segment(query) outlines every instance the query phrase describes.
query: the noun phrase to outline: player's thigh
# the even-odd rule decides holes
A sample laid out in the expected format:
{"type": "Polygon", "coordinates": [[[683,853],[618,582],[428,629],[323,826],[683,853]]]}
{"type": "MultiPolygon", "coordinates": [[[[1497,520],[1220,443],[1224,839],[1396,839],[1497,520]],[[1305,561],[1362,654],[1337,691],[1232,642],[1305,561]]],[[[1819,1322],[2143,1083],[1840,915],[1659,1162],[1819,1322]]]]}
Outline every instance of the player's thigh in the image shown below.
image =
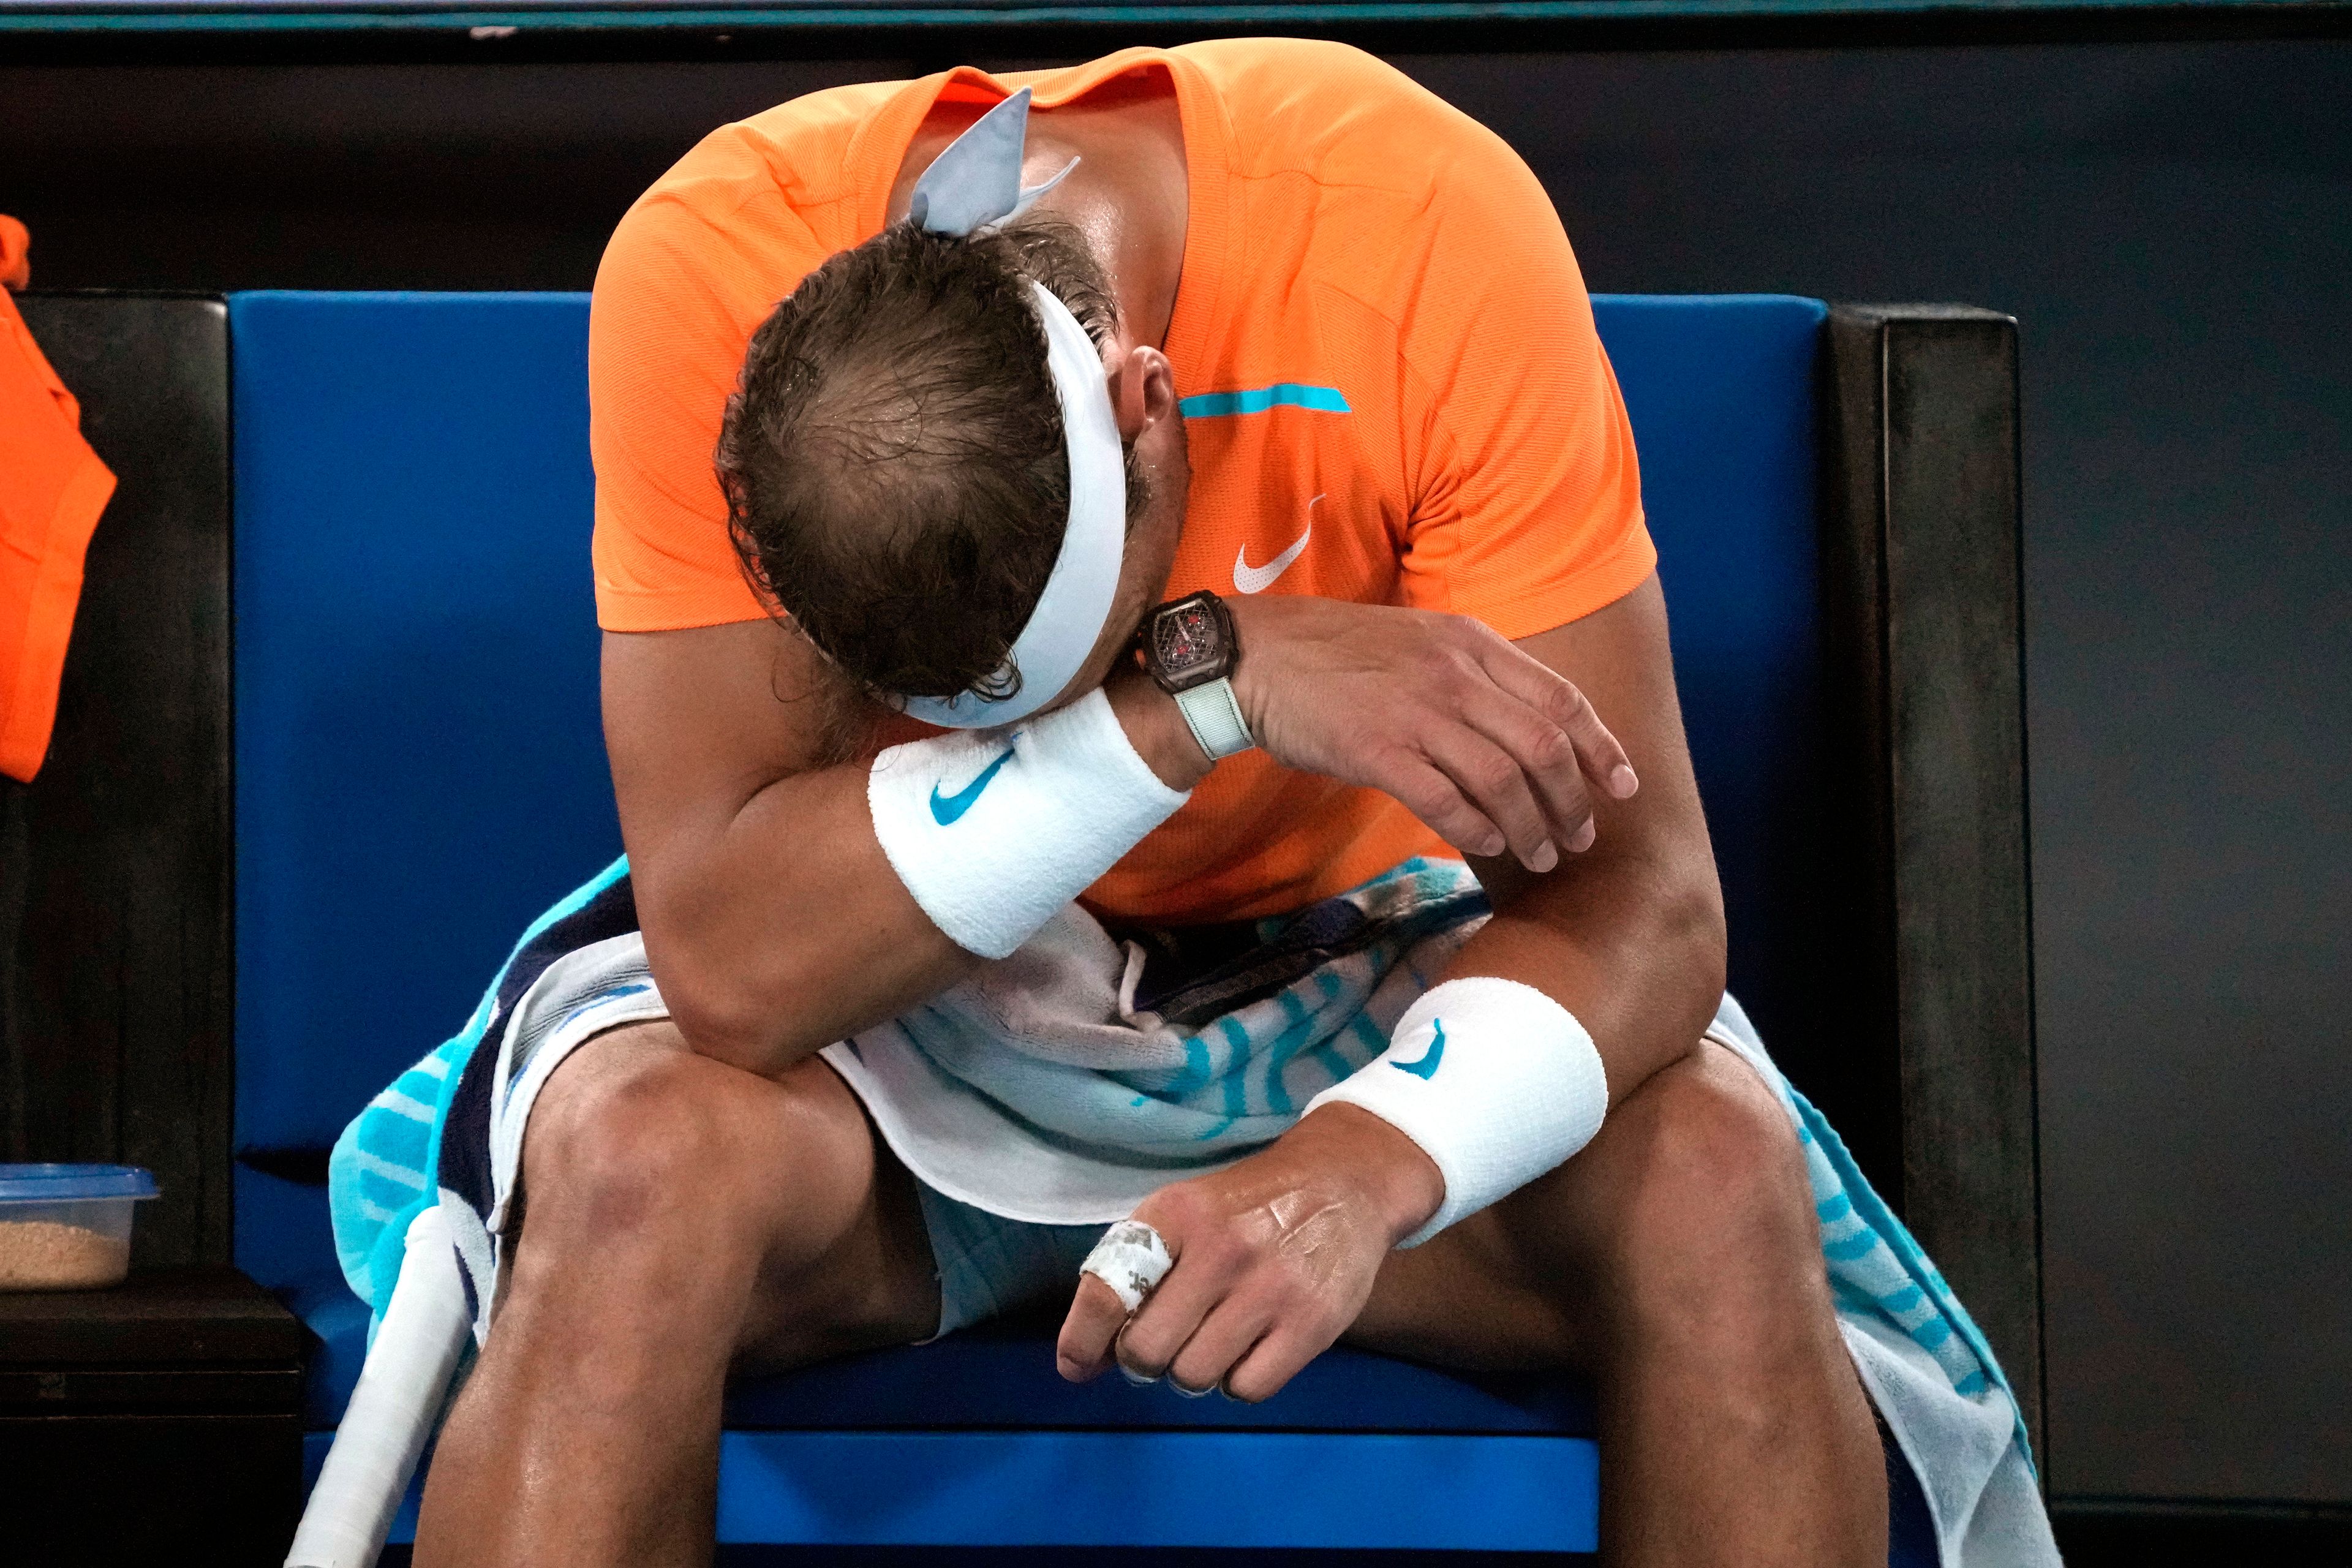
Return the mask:
{"type": "Polygon", "coordinates": [[[741,1371],[773,1371],[845,1353],[928,1339],[937,1329],[942,1298],[916,1180],[880,1136],[856,1096],[827,1064],[814,1058],[793,1069],[793,1089],[823,1109],[835,1133],[864,1152],[863,1178],[849,1221],[833,1232],[830,1246],[804,1260],[772,1255],[754,1294],[737,1360],[741,1371]]]}
{"type": "Polygon", "coordinates": [[[1438,1364],[1474,1370],[1591,1370],[1596,1364],[1587,1319],[1549,1259],[1527,1245],[1528,1226],[1512,1225],[1505,1211],[1508,1199],[1448,1228],[1419,1247],[1391,1253],[1383,1263],[1365,1307],[1342,1341],[1352,1346],[1438,1364]]]}
{"type": "Polygon", "coordinates": [[[1417,1248],[1390,1255],[1348,1342],[1432,1362],[1472,1368],[1597,1370],[1602,1346],[1646,1296],[1704,1294],[1753,1269],[1724,1267],[1726,1256],[1778,1268],[1758,1289],[1770,1289],[1818,1269],[1818,1242],[1794,1131],[1772,1090],[1734,1052],[1706,1041],[1614,1106],[1592,1142],[1566,1163],[1417,1248]]]}
{"type": "Polygon", "coordinates": [[[563,1253],[572,1273],[624,1246],[659,1256],[672,1274],[737,1280],[731,1328],[741,1359],[760,1364],[789,1364],[928,1333],[938,1306],[929,1248],[911,1178],[874,1132],[862,1106],[835,1072],[814,1058],[770,1079],[695,1054],[667,1020],[614,1029],[582,1044],[551,1076],[532,1110],[525,1141],[520,1210],[509,1228],[519,1277],[551,1251],[563,1253]]]}

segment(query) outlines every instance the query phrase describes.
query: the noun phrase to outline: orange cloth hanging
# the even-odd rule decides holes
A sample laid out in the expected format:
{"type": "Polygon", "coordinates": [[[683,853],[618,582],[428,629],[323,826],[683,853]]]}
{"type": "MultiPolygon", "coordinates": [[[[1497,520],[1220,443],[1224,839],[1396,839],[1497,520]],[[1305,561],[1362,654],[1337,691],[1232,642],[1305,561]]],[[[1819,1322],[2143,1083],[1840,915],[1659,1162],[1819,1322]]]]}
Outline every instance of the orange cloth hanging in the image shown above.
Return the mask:
{"type": "Polygon", "coordinates": [[[45,758],[55,718],[59,680],[81,587],[85,548],[117,481],[79,434],[78,405],[36,345],[7,291],[28,283],[27,230],[14,218],[0,218],[0,772],[29,783],[45,758]]]}

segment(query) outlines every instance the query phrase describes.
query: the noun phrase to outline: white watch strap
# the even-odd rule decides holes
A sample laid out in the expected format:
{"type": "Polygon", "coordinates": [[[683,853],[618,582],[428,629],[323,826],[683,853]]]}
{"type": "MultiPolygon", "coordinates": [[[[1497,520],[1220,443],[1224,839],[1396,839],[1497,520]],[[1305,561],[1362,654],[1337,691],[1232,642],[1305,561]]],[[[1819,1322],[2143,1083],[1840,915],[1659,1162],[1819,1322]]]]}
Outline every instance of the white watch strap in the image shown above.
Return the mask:
{"type": "Polygon", "coordinates": [[[1175,693],[1175,699],[1196,740],[1213,762],[1254,748],[1256,744],[1240,710],[1230,679],[1224,678],[1175,693]]]}

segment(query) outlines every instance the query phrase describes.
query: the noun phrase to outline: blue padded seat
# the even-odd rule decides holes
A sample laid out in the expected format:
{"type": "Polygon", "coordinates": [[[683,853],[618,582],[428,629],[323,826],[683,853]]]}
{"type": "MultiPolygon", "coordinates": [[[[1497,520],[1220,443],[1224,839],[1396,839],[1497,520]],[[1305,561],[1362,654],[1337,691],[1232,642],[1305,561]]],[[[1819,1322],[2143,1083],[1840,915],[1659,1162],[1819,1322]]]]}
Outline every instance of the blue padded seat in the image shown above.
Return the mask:
{"type": "MultiPolygon", "coordinates": [[[[319,1333],[310,1403],[314,1465],[359,1368],[367,1316],[335,1272],[320,1176],[331,1141],[371,1094],[462,1023],[521,927],[619,849],[598,716],[583,295],[262,294],[234,296],[237,993],[236,1259],[319,1333]]],[[[746,1385],[730,1401],[719,1506],[722,1541],[1591,1548],[1597,1495],[1590,1399],[1564,1383],[1461,1377],[1374,1356],[1334,1352],[1265,1407],[1058,1381],[1042,1332],[996,1328],[746,1385]],[[1224,1521],[1155,1511],[1148,1481],[1193,1474],[1228,1492],[1237,1465],[1267,1480],[1297,1468],[1311,1506],[1238,1510],[1224,1521]],[[1459,1507],[1409,1507],[1433,1477],[1459,1507]],[[1055,1488],[1057,1509],[1030,1507],[1030,1483],[1055,1488]]],[[[1807,299],[1601,297],[1595,310],[1633,416],[1673,620],[1676,673],[1731,915],[1734,984],[1767,1032],[1804,1026],[1805,998],[1769,959],[1808,924],[1801,897],[1769,874],[1805,831],[1816,708],[1813,363],[1824,307],[1807,299]]]]}

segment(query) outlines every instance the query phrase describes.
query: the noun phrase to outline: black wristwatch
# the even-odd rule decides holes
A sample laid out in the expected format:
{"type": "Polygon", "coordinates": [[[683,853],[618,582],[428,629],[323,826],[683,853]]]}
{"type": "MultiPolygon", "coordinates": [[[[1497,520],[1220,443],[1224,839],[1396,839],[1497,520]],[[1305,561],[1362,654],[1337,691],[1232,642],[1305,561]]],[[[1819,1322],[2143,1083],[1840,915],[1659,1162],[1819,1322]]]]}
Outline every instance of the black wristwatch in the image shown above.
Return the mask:
{"type": "Polygon", "coordinates": [[[1139,637],[1144,666],[1157,684],[1174,697],[1197,742],[1213,761],[1255,747],[1255,743],[1239,708],[1230,679],[1239,660],[1238,641],[1231,611],[1216,594],[1203,591],[1159,605],[1146,614],[1139,637]]]}

